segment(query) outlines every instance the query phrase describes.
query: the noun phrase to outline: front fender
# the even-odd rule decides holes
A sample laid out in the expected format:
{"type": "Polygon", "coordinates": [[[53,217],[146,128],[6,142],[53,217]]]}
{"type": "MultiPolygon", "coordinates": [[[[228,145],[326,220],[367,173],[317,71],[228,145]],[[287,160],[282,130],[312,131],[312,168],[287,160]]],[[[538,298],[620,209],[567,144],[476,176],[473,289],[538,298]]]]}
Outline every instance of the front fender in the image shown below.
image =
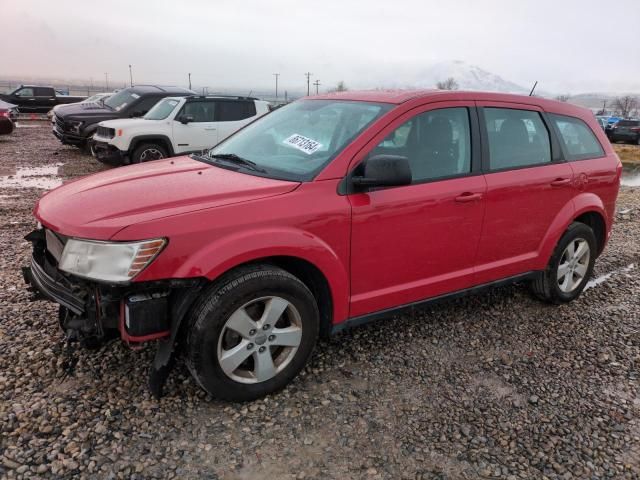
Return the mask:
{"type": "Polygon", "coordinates": [[[535,269],[541,270],[545,269],[554,250],[559,240],[572,222],[581,215],[588,212],[595,212],[601,215],[604,219],[608,232],[610,229],[610,221],[601,198],[593,193],[583,192],[576,196],[563,207],[556,216],[546,233],[540,245],[538,259],[538,264],[535,269]]]}
{"type": "Polygon", "coordinates": [[[318,237],[308,232],[291,228],[270,228],[257,231],[243,232],[225,237],[213,242],[191,255],[181,263],[175,271],[174,278],[205,277],[212,280],[239,265],[269,257],[284,256],[302,259],[316,266],[327,279],[331,292],[333,304],[333,322],[337,323],[347,318],[349,288],[348,275],[345,263],[328,244],[318,237]]]}

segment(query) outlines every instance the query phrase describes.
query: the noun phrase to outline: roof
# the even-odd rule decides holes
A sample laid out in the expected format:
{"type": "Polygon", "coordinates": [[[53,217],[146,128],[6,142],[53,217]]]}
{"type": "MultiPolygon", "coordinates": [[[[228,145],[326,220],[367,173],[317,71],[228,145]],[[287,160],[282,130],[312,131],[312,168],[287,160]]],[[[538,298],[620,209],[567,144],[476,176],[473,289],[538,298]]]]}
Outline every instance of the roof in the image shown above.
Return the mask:
{"type": "Polygon", "coordinates": [[[555,107],[551,110],[586,110],[583,108],[567,103],[546,99],[541,97],[493,92],[446,90],[371,90],[367,91],[355,91],[335,92],[323,95],[305,97],[305,99],[322,100],[332,99],[396,104],[397,105],[416,99],[431,99],[439,101],[453,101],[457,100],[472,101],[496,101],[538,106],[542,108],[555,107]]]}
{"type": "Polygon", "coordinates": [[[179,87],[167,86],[145,85],[136,85],[131,87],[135,92],[142,93],[159,93],[159,92],[172,94],[191,95],[196,95],[196,92],[185,88],[179,87]]]}

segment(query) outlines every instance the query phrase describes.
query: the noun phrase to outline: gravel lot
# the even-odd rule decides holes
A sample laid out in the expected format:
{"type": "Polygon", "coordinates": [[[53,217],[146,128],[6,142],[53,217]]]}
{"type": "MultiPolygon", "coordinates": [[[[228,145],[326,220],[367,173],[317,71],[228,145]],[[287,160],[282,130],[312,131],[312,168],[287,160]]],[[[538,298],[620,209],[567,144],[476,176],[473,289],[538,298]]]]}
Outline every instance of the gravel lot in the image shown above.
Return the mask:
{"type": "Polygon", "coordinates": [[[284,392],[250,404],[229,404],[210,399],[198,388],[180,361],[171,375],[163,400],[155,401],[146,390],[147,372],[154,350],[132,351],[116,341],[95,352],[81,351],[74,375],[64,377],[63,337],[57,326],[57,306],[43,301],[30,303],[19,269],[28,262],[29,244],[21,238],[33,228],[31,208],[43,189],[15,187],[35,180],[16,168],[49,166],[61,162],[59,173],[64,181],[105,168],[72,147],[63,147],[53,137],[46,122],[26,122],[14,135],[0,139],[0,474],[5,478],[101,478],[316,479],[640,478],[640,188],[623,188],[620,195],[618,220],[609,246],[596,265],[596,277],[608,274],[571,305],[552,307],[534,301],[524,286],[513,286],[346,332],[319,344],[307,370],[284,392]]]}

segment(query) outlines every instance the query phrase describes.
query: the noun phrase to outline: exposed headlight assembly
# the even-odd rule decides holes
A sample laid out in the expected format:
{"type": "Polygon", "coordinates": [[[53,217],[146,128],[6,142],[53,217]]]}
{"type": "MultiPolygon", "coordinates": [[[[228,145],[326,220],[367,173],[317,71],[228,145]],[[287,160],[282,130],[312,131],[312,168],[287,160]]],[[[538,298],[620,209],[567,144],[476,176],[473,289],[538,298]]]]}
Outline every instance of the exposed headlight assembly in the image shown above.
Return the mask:
{"type": "Polygon", "coordinates": [[[80,133],[80,130],[82,126],[84,123],[83,121],[71,121],[67,123],[69,124],[70,130],[76,133],[80,133]]]}
{"type": "Polygon", "coordinates": [[[165,239],[156,239],[134,242],[105,242],[75,239],[68,239],[61,256],[59,264],[60,270],[84,278],[108,282],[120,283],[130,281],[156,258],[167,243],[165,239]]]}

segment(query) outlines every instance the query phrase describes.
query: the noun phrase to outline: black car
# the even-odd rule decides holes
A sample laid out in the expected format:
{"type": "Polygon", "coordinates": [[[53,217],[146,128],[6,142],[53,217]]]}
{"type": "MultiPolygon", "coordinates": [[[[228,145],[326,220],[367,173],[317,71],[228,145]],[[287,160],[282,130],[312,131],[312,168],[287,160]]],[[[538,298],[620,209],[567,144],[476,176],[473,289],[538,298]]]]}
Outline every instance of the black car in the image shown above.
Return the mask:
{"type": "Polygon", "coordinates": [[[57,105],[72,103],[81,101],[87,97],[72,96],[66,95],[50,86],[22,85],[12,92],[8,94],[0,94],[0,99],[18,106],[19,110],[22,112],[45,113],[57,105]]]}
{"type": "Polygon", "coordinates": [[[612,126],[608,133],[608,136],[611,142],[624,141],[640,145],[640,120],[621,120],[612,126]]]}
{"type": "Polygon", "coordinates": [[[8,134],[12,133],[14,129],[14,125],[17,120],[17,106],[0,100],[0,135],[8,134]]]}
{"type": "Polygon", "coordinates": [[[178,87],[163,87],[147,85],[141,85],[124,89],[113,95],[101,104],[95,104],[87,105],[83,104],[69,105],[58,111],[54,112],[53,125],[53,134],[64,144],[72,145],[82,148],[91,148],[91,138],[97,129],[98,123],[107,120],[124,118],[141,117],[162,98],[169,96],[181,96],[196,95],[193,91],[178,87]]]}

